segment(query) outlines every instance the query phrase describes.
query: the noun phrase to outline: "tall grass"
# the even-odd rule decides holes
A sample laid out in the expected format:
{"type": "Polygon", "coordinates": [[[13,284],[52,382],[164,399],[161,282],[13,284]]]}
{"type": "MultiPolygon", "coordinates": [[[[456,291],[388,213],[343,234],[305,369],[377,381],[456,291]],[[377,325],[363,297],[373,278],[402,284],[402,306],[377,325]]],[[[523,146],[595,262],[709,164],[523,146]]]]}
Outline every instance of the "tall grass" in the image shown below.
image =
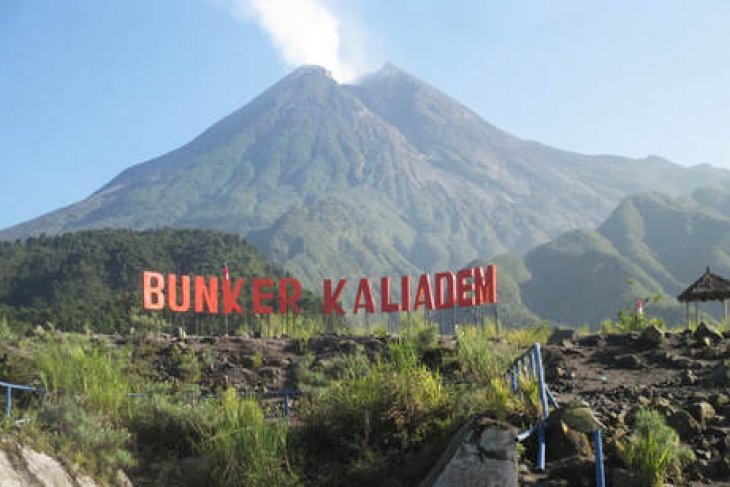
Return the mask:
{"type": "Polygon", "coordinates": [[[387,359],[370,365],[365,373],[353,374],[334,381],[317,397],[300,405],[299,418],[301,422],[298,437],[300,443],[326,472],[317,481],[321,483],[367,484],[382,476],[395,461],[402,461],[403,455],[449,428],[454,418],[453,399],[449,389],[444,385],[441,376],[420,364],[415,343],[408,340],[389,344],[387,359]]]}
{"type": "Polygon", "coordinates": [[[494,341],[495,331],[492,327],[477,328],[473,327],[467,327],[458,330],[457,335],[458,341],[457,358],[464,376],[472,382],[483,386],[490,385],[495,378],[502,377],[516,355],[518,351],[518,347],[510,343],[494,341]]]}
{"type": "Polygon", "coordinates": [[[671,476],[678,480],[681,476],[683,464],[695,458],[690,448],[680,443],[678,435],[671,427],[667,425],[664,417],[658,412],[642,408],[637,412],[635,422],[634,431],[624,449],[624,461],[638,474],[645,485],[653,487],[663,485],[666,478],[671,476]]]}
{"type": "Polygon", "coordinates": [[[235,390],[229,388],[210,407],[209,413],[211,430],[202,444],[202,452],[214,461],[213,475],[221,485],[273,486],[294,485],[297,480],[288,469],[287,450],[287,428],[285,423],[266,423],[261,409],[255,400],[247,398],[239,398],[235,390]]]}
{"type": "Polygon", "coordinates": [[[103,342],[93,344],[88,338],[79,335],[65,334],[61,339],[53,338],[41,341],[35,352],[35,361],[39,371],[40,378],[46,391],[52,395],[68,394],[78,396],[88,408],[101,413],[118,415],[127,403],[130,390],[129,378],[126,372],[128,357],[124,351],[115,350],[103,342]]]}

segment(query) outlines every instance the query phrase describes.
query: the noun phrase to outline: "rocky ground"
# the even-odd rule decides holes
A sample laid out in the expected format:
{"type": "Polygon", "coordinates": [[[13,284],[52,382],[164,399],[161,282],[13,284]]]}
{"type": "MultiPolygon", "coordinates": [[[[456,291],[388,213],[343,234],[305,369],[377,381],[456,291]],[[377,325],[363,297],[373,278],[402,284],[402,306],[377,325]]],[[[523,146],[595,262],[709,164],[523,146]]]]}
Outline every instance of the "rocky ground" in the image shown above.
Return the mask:
{"type": "MultiPolygon", "coordinates": [[[[571,331],[554,333],[544,351],[546,378],[559,403],[564,404],[575,398],[583,399],[591,405],[597,419],[605,425],[604,447],[608,485],[639,485],[624,468],[619,459],[620,442],[629,434],[634,414],[641,405],[658,411],[666,416],[668,423],[693,450],[696,460],[683,471],[682,483],[690,485],[722,485],[730,479],[730,378],[726,360],[730,358],[730,334],[722,334],[711,328],[701,325],[697,332],[665,333],[655,328],[649,328],[640,333],[580,336],[571,331]]],[[[587,435],[566,431],[560,427],[557,412],[548,420],[547,445],[547,473],[543,475],[534,474],[526,465],[521,465],[521,484],[562,485],[593,485],[594,467],[592,450],[587,435]]]]}
{"type": "MultiPolygon", "coordinates": [[[[640,332],[581,336],[571,330],[562,330],[553,334],[543,353],[547,382],[561,405],[578,398],[589,403],[596,416],[604,425],[604,447],[608,485],[640,485],[620,461],[620,444],[630,434],[633,416],[640,406],[657,410],[667,417],[668,423],[693,450],[696,460],[686,468],[681,481],[674,481],[683,485],[729,485],[730,473],[730,369],[730,332],[724,335],[709,327],[701,326],[696,332],[667,333],[652,327],[640,332]]],[[[317,337],[309,339],[259,339],[244,337],[185,337],[155,336],[141,340],[147,346],[137,347],[141,359],[153,362],[160,379],[175,377],[187,369],[186,360],[194,356],[203,392],[211,392],[222,386],[257,392],[295,388],[299,385],[299,368],[323,369],[338,354],[362,347],[372,359],[386,349],[386,339],[381,337],[317,337]]],[[[594,468],[592,448],[588,436],[562,427],[558,414],[553,414],[548,423],[547,436],[547,472],[536,472],[531,462],[534,458],[534,442],[528,441],[519,468],[521,485],[594,485],[594,468]]],[[[453,339],[442,338],[442,349],[453,348],[453,339]]],[[[127,338],[117,337],[118,344],[126,343],[127,338]]]]}

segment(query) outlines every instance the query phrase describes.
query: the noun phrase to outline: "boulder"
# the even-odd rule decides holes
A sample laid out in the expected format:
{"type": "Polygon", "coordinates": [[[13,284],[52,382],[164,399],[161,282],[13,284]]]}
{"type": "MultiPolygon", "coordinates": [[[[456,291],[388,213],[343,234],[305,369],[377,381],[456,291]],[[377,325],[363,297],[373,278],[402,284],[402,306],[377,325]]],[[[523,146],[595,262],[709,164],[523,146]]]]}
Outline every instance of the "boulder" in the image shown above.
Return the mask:
{"type": "Polygon", "coordinates": [[[347,354],[356,354],[358,350],[358,345],[355,341],[350,339],[351,340],[343,340],[339,345],[339,349],[342,353],[347,354]]]}
{"type": "Polygon", "coordinates": [[[702,425],[687,411],[683,409],[680,409],[670,416],[667,421],[668,425],[675,429],[680,437],[684,441],[688,441],[702,432],[702,425]]]}
{"type": "Polygon", "coordinates": [[[726,394],[722,393],[714,393],[709,396],[709,401],[715,409],[719,409],[726,405],[726,404],[730,403],[730,398],[726,394]]]}
{"type": "Polygon", "coordinates": [[[694,385],[697,381],[698,380],[695,374],[690,370],[684,370],[680,375],[680,379],[682,384],[685,385],[694,385]]]}
{"type": "Polygon", "coordinates": [[[701,322],[698,326],[694,333],[694,336],[697,341],[702,342],[706,339],[710,344],[714,343],[718,343],[724,339],[723,334],[713,327],[701,322]]]}
{"type": "Polygon", "coordinates": [[[659,346],[664,340],[664,332],[655,325],[651,325],[643,330],[642,331],[639,338],[642,343],[649,346],[659,346]]]}
{"type": "MultiPolygon", "coordinates": [[[[0,486],[5,487],[45,486],[50,487],[95,487],[100,484],[87,476],[71,474],[66,467],[53,458],[43,453],[38,452],[25,446],[7,442],[3,442],[2,448],[0,448],[0,486]]],[[[132,484],[124,473],[119,469],[112,485],[123,487],[131,487],[132,484]]]]}
{"type": "Polygon", "coordinates": [[[470,421],[456,434],[444,453],[421,485],[431,487],[498,486],[517,487],[518,483],[516,438],[518,432],[512,426],[486,419],[470,421]]]}
{"type": "Polygon", "coordinates": [[[676,409],[668,398],[661,397],[657,397],[652,403],[651,408],[657,411],[666,417],[671,416],[676,410],[676,409]]]}
{"type": "Polygon", "coordinates": [[[704,423],[708,420],[713,418],[716,414],[715,410],[712,405],[706,402],[697,402],[689,405],[686,409],[699,423],[704,423]]]}
{"type": "Polygon", "coordinates": [[[556,410],[551,413],[548,419],[545,432],[546,446],[546,452],[548,460],[556,460],[571,456],[588,456],[592,455],[592,448],[586,434],[571,430],[561,419],[561,410],[556,410]]]}
{"type": "Polygon", "coordinates": [[[552,332],[548,339],[547,344],[550,345],[562,345],[566,341],[570,342],[574,340],[577,336],[576,330],[572,328],[555,327],[552,332]]]}
{"type": "Polygon", "coordinates": [[[723,386],[730,384],[730,369],[728,366],[728,361],[723,361],[712,371],[710,376],[711,380],[714,384],[723,386]]]}
{"type": "Polygon", "coordinates": [[[595,467],[594,458],[590,456],[572,456],[561,460],[549,466],[549,479],[561,479],[566,480],[571,487],[592,487],[595,483],[595,467]]]}
{"type": "Polygon", "coordinates": [[[640,357],[635,354],[627,354],[625,355],[620,355],[615,357],[616,365],[621,368],[630,369],[637,369],[642,368],[644,364],[640,357]]]}

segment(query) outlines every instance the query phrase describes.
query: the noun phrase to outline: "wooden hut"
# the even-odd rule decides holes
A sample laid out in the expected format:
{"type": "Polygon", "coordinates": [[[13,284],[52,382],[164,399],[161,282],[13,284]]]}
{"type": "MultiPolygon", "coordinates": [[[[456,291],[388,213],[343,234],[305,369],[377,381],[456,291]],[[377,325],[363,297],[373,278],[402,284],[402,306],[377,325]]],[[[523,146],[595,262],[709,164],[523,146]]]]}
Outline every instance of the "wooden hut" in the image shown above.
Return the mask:
{"type": "Polygon", "coordinates": [[[699,309],[699,302],[714,301],[723,302],[724,322],[726,325],[728,321],[728,309],[727,300],[730,299],[730,280],[724,278],[711,272],[709,267],[707,267],[705,273],[696,281],[686,289],[677,297],[678,301],[685,303],[686,309],[686,318],[688,323],[690,316],[690,303],[695,302],[695,322],[699,322],[700,318],[699,309]]]}

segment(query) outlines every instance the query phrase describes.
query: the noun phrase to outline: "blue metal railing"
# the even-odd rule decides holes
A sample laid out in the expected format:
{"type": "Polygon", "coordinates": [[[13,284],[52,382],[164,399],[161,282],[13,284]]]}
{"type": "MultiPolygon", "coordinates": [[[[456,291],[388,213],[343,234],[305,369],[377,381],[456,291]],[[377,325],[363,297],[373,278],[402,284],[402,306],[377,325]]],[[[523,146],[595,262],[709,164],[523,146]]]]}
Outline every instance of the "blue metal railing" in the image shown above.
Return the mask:
{"type": "Polygon", "coordinates": [[[10,417],[12,409],[12,390],[21,390],[37,392],[43,393],[46,391],[42,388],[34,387],[30,386],[11,383],[5,382],[0,382],[0,387],[5,387],[5,405],[6,417],[10,417]]]}
{"type": "MultiPolygon", "coordinates": [[[[545,430],[551,403],[554,408],[559,408],[558,401],[550,390],[545,381],[540,343],[536,343],[514,361],[507,372],[512,392],[522,394],[519,387],[520,377],[531,377],[537,379],[541,411],[541,419],[537,424],[518,434],[517,441],[523,441],[537,432],[537,468],[545,471],[545,457],[546,453],[545,430]]],[[[605,476],[601,432],[600,428],[592,434],[594,448],[596,468],[596,486],[605,487],[605,476]]]]}
{"type": "MultiPolygon", "coordinates": [[[[292,399],[301,396],[305,393],[295,389],[283,389],[256,393],[241,393],[241,395],[252,395],[261,399],[282,398],[282,404],[283,416],[288,418],[290,414],[292,405],[292,399]]],[[[0,381],[0,387],[5,388],[5,409],[7,418],[11,416],[12,408],[12,394],[13,390],[19,390],[37,392],[43,394],[47,391],[43,388],[11,383],[0,381]]],[[[137,392],[133,393],[128,393],[128,397],[139,398],[147,397],[149,394],[142,392],[137,392]]]]}

